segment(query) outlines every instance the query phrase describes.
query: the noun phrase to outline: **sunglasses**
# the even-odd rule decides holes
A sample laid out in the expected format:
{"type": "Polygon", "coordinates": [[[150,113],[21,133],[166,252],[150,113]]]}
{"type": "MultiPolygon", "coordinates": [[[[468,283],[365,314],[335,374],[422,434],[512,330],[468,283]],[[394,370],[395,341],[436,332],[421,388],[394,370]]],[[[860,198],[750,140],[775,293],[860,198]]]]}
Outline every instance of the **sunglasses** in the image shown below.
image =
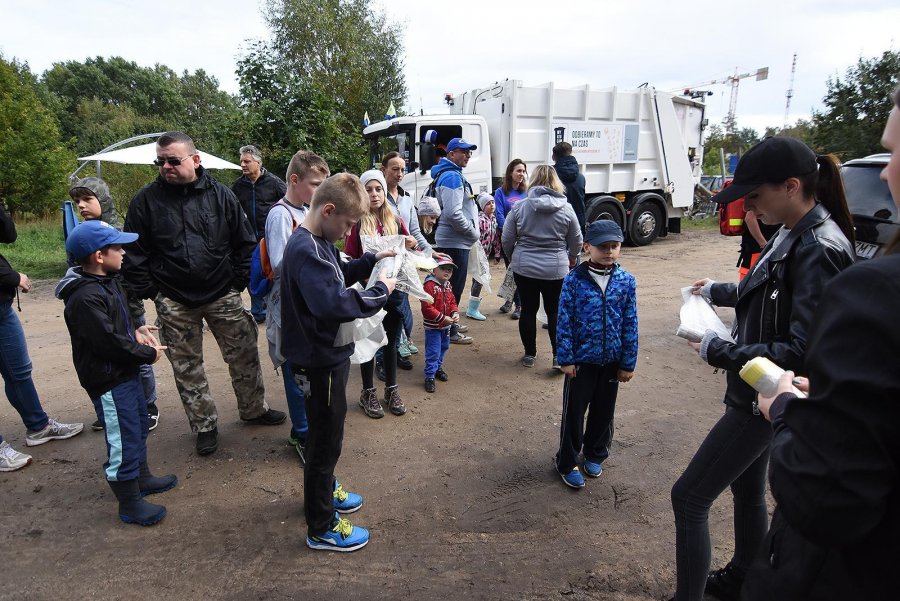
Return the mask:
{"type": "Polygon", "coordinates": [[[179,166],[183,162],[188,159],[195,155],[189,154],[188,156],[181,158],[170,157],[168,158],[163,158],[157,157],[157,159],[153,161],[153,164],[159,167],[163,166],[167,163],[171,166],[179,166]]]}

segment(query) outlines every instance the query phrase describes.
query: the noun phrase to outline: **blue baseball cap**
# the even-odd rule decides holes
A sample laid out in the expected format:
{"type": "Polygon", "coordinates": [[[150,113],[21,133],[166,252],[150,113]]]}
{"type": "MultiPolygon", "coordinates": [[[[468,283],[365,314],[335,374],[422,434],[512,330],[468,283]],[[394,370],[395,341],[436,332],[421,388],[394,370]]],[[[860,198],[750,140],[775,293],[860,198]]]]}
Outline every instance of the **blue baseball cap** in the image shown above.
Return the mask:
{"type": "Polygon", "coordinates": [[[67,251],[77,259],[83,258],[100,249],[110,245],[131,243],[138,239],[138,234],[119,231],[107,223],[99,220],[84,221],[74,228],[66,240],[65,245],[67,251]]]}
{"type": "Polygon", "coordinates": [[[595,221],[589,224],[587,228],[584,240],[594,246],[598,246],[604,243],[613,241],[624,242],[624,237],[621,228],[615,221],[605,219],[595,221]]]}
{"type": "Polygon", "coordinates": [[[473,150],[478,149],[476,145],[467,143],[463,138],[454,138],[449,141],[446,148],[447,152],[458,150],[473,150]]]}

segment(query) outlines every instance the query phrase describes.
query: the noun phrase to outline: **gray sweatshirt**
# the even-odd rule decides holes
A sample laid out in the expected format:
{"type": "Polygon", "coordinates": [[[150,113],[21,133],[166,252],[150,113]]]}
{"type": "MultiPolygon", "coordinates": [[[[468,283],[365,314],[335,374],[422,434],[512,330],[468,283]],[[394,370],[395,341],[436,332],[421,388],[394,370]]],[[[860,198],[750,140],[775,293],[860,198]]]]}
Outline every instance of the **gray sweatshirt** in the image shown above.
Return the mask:
{"type": "Polygon", "coordinates": [[[514,273],[530,278],[550,280],[564,278],[569,270],[569,260],[576,258],[581,251],[583,238],[576,215],[565,195],[545,187],[537,186],[530,189],[526,197],[516,203],[506,218],[501,239],[504,252],[511,260],[510,267],[514,273]]]}

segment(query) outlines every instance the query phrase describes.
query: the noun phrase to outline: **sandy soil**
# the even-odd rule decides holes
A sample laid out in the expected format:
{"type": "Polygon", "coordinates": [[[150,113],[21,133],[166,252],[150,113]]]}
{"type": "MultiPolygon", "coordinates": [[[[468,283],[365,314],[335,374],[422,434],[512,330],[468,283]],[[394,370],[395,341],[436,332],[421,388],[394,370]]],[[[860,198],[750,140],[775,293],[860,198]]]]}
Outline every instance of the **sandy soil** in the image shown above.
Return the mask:
{"type": "MultiPolygon", "coordinates": [[[[603,475],[579,492],[565,488],[553,468],[561,406],[562,377],[551,371],[547,332],[539,329],[538,366],[530,370],[520,367],[521,348],[516,323],[496,311],[502,301],[494,296],[484,301],[485,323],[466,320],[476,341],[471,347],[451,346],[446,366],[451,379],[430,396],[422,389],[422,356],[414,356],[415,370],[400,373],[401,392],[410,412],[402,418],[368,419],[355,403],[359,387],[359,369],[352,369],[344,450],[336,472],[346,488],[365,495],[365,505],[351,520],[372,530],[370,545],[353,554],[318,553],[305,548],[301,465],[286,441],[289,427],[246,426],[239,421],[225,366],[210,334],[205,341],[206,367],[220,413],[218,453],[199,458],[166,361],[157,364],[162,420],[149,439],[150,462],[157,472],[178,474],[179,487],[152,500],[166,504],[170,514],[155,528],[123,525],[100,469],[105,455],[103,435],[88,430],[76,438],[33,448],[34,464],[17,472],[0,474],[0,599],[511,599],[624,600],[669,599],[674,589],[674,526],[668,493],[702,438],[723,410],[724,375],[714,373],[674,334],[680,302],[678,289],[701,276],[733,280],[739,240],[710,231],[676,234],[643,248],[624,248],[622,265],[638,277],[640,356],[634,380],[620,389],[613,450],[603,475]]],[[[34,366],[34,377],[48,413],[63,421],[93,422],[92,408],[75,375],[60,302],[52,297],[53,282],[45,281],[22,299],[22,317],[34,366]]],[[[727,493],[713,508],[714,566],[725,564],[731,553],[730,497],[727,493]]],[[[0,430],[14,447],[25,452],[24,427],[9,403],[0,403],[0,430]]],[[[271,369],[260,335],[269,404],[286,410],[280,377],[271,369]]],[[[415,342],[422,342],[419,318],[415,342]]]]}

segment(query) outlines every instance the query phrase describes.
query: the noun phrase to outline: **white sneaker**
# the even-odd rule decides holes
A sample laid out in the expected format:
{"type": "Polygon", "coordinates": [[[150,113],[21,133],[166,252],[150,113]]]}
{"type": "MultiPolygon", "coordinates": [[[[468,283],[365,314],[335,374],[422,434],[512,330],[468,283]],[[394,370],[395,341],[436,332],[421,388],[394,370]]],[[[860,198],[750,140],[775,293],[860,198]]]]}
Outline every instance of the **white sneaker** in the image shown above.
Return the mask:
{"type": "Polygon", "coordinates": [[[29,465],[32,461],[32,456],[18,452],[10,446],[8,442],[4,441],[0,445],[0,472],[8,472],[17,470],[29,465]]]}
{"type": "Polygon", "coordinates": [[[84,426],[83,423],[64,424],[50,418],[45,428],[39,431],[34,431],[28,430],[26,433],[26,445],[30,447],[40,445],[53,440],[59,440],[71,438],[82,432],[84,426]]]}

